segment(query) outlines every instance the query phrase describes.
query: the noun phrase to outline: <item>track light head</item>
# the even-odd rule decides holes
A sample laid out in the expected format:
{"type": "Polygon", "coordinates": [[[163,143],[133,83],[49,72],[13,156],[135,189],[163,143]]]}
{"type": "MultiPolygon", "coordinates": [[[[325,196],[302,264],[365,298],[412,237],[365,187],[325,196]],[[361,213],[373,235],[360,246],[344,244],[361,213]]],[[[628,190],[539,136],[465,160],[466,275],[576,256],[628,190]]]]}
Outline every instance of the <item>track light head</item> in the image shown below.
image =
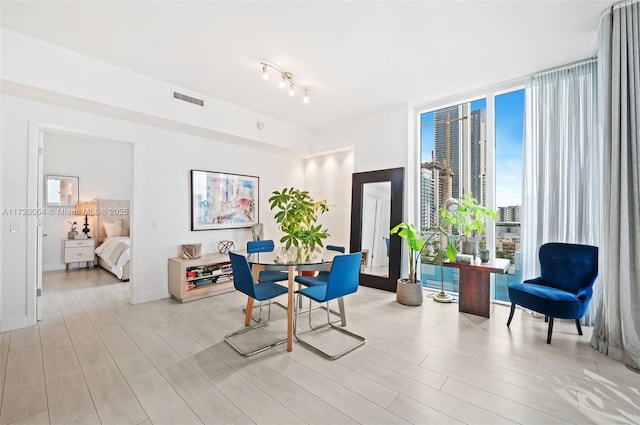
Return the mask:
{"type": "Polygon", "coordinates": [[[303,103],[305,104],[309,103],[309,88],[295,81],[291,72],[286,71],[279,66],[275,64],[267,62],[261,62],[262,68],[262,75],[264,80],[269,80],[269,69],[271,68],[275,70],[280,73],[281,78],[278,82],[278,86],[281,88],[284,88],[288,86],[288,92],[289,96],[295,96],[295,88],[298,88],[304,91],[303,103]]]}

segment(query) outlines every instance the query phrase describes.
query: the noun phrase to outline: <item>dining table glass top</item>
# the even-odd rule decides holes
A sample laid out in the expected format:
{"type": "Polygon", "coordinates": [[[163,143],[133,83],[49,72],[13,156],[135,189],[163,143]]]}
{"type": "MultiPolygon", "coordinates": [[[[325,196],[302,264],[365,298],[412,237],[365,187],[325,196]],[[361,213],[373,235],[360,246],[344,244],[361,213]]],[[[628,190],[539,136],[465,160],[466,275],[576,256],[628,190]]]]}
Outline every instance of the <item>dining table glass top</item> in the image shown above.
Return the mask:
{"type": "Polygon", "coordinates": [[[251,264],[282,266],[289,266],[293,265],[297,266],[325,264],[332,262],[334,257],[341,254],[339,252],[327,250],[323,248],[317,248],[313,252],[295,247],[291,247],[287,249],[284,247],[277,247],[271,252],[263,252],[251,254],[247,256],[247,260],[251,264]]]}

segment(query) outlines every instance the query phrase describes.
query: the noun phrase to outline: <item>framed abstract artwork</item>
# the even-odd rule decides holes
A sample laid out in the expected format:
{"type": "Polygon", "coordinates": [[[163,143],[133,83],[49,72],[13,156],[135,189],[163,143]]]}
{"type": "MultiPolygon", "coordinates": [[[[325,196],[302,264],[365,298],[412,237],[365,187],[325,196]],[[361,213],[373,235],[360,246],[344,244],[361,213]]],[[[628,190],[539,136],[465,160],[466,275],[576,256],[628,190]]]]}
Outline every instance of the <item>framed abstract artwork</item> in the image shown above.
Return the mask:
{"type": "Polygon", "coordinates": [[[191,231],[250,227],[258,221],[258,209],[259,177],[252,176],[197,170],[191,170],[191,231]]]}

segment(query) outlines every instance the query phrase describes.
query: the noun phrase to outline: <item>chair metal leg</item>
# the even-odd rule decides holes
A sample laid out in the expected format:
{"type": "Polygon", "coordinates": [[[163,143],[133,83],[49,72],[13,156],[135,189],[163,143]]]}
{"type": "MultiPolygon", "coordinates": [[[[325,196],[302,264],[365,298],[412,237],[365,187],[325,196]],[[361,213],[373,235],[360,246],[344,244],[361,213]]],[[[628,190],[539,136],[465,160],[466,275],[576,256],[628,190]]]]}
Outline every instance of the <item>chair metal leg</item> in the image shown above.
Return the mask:
{"type": "MultiPolygon", "coordinates": [[[[309,324],[311,329],[298,335],[297,330],[297,321],[299,312],[298,310],[294,316],[294,336],[297,341],[307,348],[328,359],[335,360],[356,349],[365,344],[365,338],[340,327],[334,325],[330,320],[330,310],[328,304],[326,308],[328,322],[314,328],[311,322],[311,309],[309,312],[309,324]],[[342,333],[351,337],[357,341],[354,345],[350,346],[338,353],[328,353],[313,345],[301,338],[300,336],[328,326],[342,333]]],[[[298,301],[294,304],[297,311],[298,301]]],[[[299,299],[302,295],[298,294],[299,299]]]]}
{"type": "MultiPolygon", "coordinates": [[[[262,328],[267,326],[270,319],[271,306],[271,302],[269,302],[268,313],[267,319],[264,323],[260,323],[250,326],[246,326],[229,334],[224,336],[224,341],[232,347],[237,352],[241,355],[247,357],[252,356],[286,342],[287,338],[277,340],[277,341],[258,347],[251,351],[244,351],[233,342],[232,339],[234,336],[249,332],[257,329],[262,328]]],[[[259,323],[262,319],[260,313],[260,317],[258,321],[259,323]]],[[[260,310],[261,312],[261,302],[260,304],[260,310]]]]}
{"type": "Polygon", "coordinates": [[[547,344],[550,344],[552,335],[554,318],[553,317],[549,317],[549,323],[547,339],[547,344]]]}
{"type": "Polygon", "coordinates": [[[513,303],[512,302],[509,317],[507,323],[507,327],[509,327],[513,317],[515,310],[516,305],[513,303]]]}
{"type": "Polygon", "coordinates": [[[338,300],[339,312],[341,319],[341,324],[342,326],[346,326],[346,312],[344,306],[344,301],[343,297],[339,297],[338,300]]]}
{"type": "Polygon", "coordinates": [[[341,317],[339,318],[341,319],[330,322],[332,323],[338,323],[338,321],[341,323],[341,326],[346,326],[346,315],[344,307],[344,302],[343,297],[341,297],[337,299],[339,308],[338,311],[332,310],[334,309],[329,309],[329,303],[327,303],[326,307],[325,305],[321,305],[315,308],[321,308],[330,312],[341,317]]]}
{"type": "MultiPolygon", "coordinates": [[[[346,326],[346,316],[344,308],[344,304],[343,297],[339,297],[338,300],[339,310],[337,311],[331,309],[330,312],[341,317],[339,320],[341,322],[341,326],[346,326]]],[[[312,307],[312,302],[313,301],[309,300],[309,310],[301,310],[300,313],[303,314],[310,312],[311,310],[322,309],[327,309],[327,306],[323,305],[315,306],[317,307],[312,307]]],[[[302,300],[299,300],[298,304],[299,308],[302,308],[302,300]]],[[[331,322],[337,324],[338,320],[331,322]]]]}
{"type": "MultiPolygon", "coordinates": [[[[255,319],[252,314],[251,319],[256,323],[260,323],[262,319],[261,318],[261,303],[262,305],[261,301],[258,306],[254,305],[253,308],[260,308],[258,319],[255,319]]],[[[287,310],[287,306],[283,304],[276,300],[277,301],[273,301],[273,305],[274,304],[286,310],[287,310]]],[[[246,313],[246,307],[243,307],[243,313],[246,313]]]]}
{"type": "Polygon", "coordinates": [[[580,319],[575,319],[576,327],[579,335],[583,335],[583,334],[580,323],[580,319]]]}

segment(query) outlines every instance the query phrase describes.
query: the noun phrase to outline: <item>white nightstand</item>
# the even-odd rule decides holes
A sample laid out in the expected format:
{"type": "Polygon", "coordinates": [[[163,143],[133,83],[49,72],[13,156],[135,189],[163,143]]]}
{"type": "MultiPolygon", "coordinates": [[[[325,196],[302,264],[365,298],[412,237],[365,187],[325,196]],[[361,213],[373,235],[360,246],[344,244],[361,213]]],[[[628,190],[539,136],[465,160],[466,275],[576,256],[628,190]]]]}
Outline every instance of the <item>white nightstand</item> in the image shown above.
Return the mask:
{"type": "Polygon", "coordinates": [[[69,271],[69,264],[76,262],[87,262],[87,268],[92,267],[95,259],[94,247],[94,239],[68,239],[64,241],[64,261],[66,264],[66,270],[69,271]]]}

